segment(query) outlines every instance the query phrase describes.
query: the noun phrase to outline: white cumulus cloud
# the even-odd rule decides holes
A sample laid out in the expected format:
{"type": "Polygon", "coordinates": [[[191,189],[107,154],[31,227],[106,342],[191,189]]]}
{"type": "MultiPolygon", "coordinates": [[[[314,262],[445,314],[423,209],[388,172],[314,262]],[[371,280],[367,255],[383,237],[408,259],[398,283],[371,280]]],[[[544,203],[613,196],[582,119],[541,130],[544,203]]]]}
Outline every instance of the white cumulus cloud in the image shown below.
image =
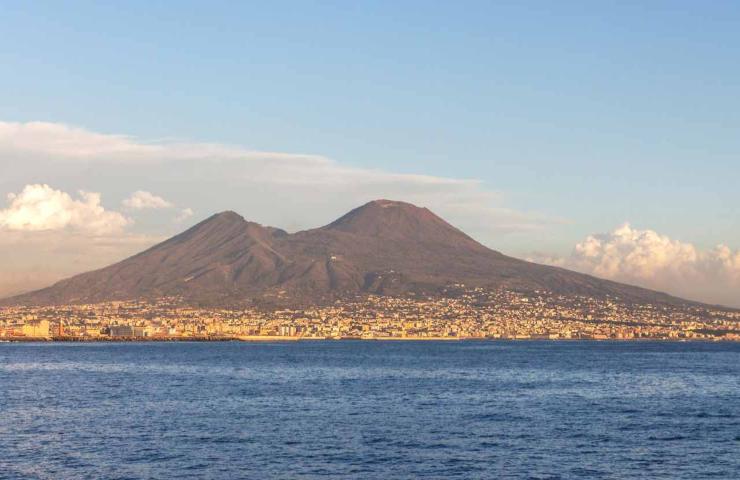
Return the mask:
{"type": "Polygon", "coordinates": [[[0,211],[0,298],[30,290],[47,286],[60,279],[78,273],[107,265],[146,248],[162,238],[157,236],[131,233],[128,228],[133,222],[121,213],[105,209],[101,204],[101,194],[81,191],[74,196],[45,184],[28,184],[18,193],[7,194],[8,205],[0,211]]]}
{"type": "Polygon", "coordinates": [[[123,206],[132,210],[157,209],[173,208],[174,204],[159,196],[153,194],[147,191],[138,190],[132,194],[122,202],[123,206]]]}
{"type": "Polygon", "coordinates": [[[0,212],[0,228],[15,231],[34,231],[70,229],[96,235],[110,235],[121,231],[132,221],[120,213],[107,210],[101,205],[101,194],[83,191],[77,192],[80,198],[76,199],[64,191],[56,190],[45,184],[31,184],[25,186],[19,194],[11,193],[7,195],[9,205],[0,212]]]}
{"type": "Polygon", "coordinates": [[[190,208],[185,208],[180,211],[180,212],[178,216],[176,217],[175,221],[179,223],[179,222],[183,222],[188,219],[194,215],[194,211],[190,208]]]}
{"type": "Polygon", "coordinates": [[[692,244],[677,240],[648,229],[644,230],[637,229],[626,223],[608,233],[592,234],[576,245],[568,257],[534,256],[531,260],[557,265],[601,277],[642,286],[663,291],[686,298],[740,307],[740,251],[721,244],[711,249],[701,249],[692,244]]]}

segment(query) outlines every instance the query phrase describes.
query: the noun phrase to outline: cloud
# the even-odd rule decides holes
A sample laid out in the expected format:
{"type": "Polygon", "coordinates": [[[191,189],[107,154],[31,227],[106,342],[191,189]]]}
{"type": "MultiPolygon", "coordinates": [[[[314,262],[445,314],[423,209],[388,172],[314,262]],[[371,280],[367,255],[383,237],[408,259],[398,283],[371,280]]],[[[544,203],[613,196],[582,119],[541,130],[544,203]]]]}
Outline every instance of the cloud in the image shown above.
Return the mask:
{"type": "Polygon", "coordinates": [[[0,211],[0,228],[8,230],[23,231],[35,231],[68,229],[85,232],[94,235],[107,235],[120,232],[132,221],[119,213],[106,210],[100,203],[102,196],[98,193],[79,191],[79,199],[72,198],[68,193],[54,189],[45,184],[33,184],[25,186],[19,194],[11,193],[7,195],[9,204],[7,208],[0,211]]]}
{"type": "Polygon", "coordinates": [[[101,205],[101,195],[97,193],[80,191],[77,199],[68,193],[45,184],[28,184],[18,193],[7,194],[8,206],[0,211],[0,298],[30,290],[45,287],[60,279],[115,262],[150,246],[160,240],[161,236],[129,232],[127,228],[133,225],[133,221],[119,212],[107,210],[101,205]]]}
{"type": "Polygon", "coordinates": [[[220,161],[238,159],[248,159],[260,161],[273,161],[286,164],[323,163],[327,161],[324,157],[311,155],[276,152],[254,151],[241,147],[210,143],[167,142],[155,143],[142,142],[128,135],[106,134],[62,123],[40,122],[8,122],[0,121],[0,152],[10,155],[19,155],[25,158],[31,157],[59,162],[134,163],[146,164],[166,162],[174,160],[205,160],[220,161]]]}
{"type": "Polygon", "coordinates": [[[713,303],[718,303],[740,307],[740,250],[734,250],[725,245],[703,250],[690,243],[681,242],[651,230],[636,229],[626,223],[608,233],[590,235],[576,245],[569,257],[559,257],[535,255],[530,260],[561,266],[597,276],[668,292],[683,297],[713,303]]]}
{"type": "Polygon", "coordinates": [[[40,154],[66,158],[91,158],[99,156],[107,156],[111,158],[121,155],[130,156],[155,155],[162,149],[154,145],[144,145],[135,143],[128,136],[95,133],[88,130],[57,123],[41,122],[0,122],[0,144],[5,151],[9,151],[40,154]]]}
{"type": "Polygon", "coordinates": [[[130,138],[125,136],[95,133],[84,129],[56,123],[42,122],[29,122],[25,123],[11,122],[0,122],[0,143],[5,151],[10,151],[41,154],[70,158],[87,158],[104,155],[110,156],[123,155],[131,155],[156,154],[159,149],[155,146],[141,145],[132,142],[130,138]]]}
{"type": "Polygon", "coordinates": [[[183,222],[188,219],[194,215],[194,211],[190,208],[185,208],[180,211],[179,215],[175,218],[175,222],[179,223],[183,222]]]}
{"type": "Polygon", "coordinates": [[[475,179],[453,178],[393,172],[345,165],[323,156],[263,151],[223,144],[182,142],[144,142],[129,136],[104,134],[63,124],[42,122],[0,122],[0,157],[15,164],[4,171],[0,163],[0,177],[6,177],[5,182],[12,185],[45,174],[47,181],[54,181],[54,177],[73,178],[77,175],[93,176],[116,185],[139,182],[144,174],[149,184],[147,190],[154,191],[172,205],[197,204],[199,210],[207,213],[228,209],[236,210],[257,221],[295,229],[309,228],[328,221],[363,202],[379,198],[389,198],[408,201],[429,207],[461,227],[478,231],[478,235],[491,236],[497,233],[524,232],[543,228],[561,221],[537,213],[517,211],[503,205],[504,196],[475,179]]]}
{"type": "Polygon", "coordinates": [[[138,190],[125,199],[122,203],[125,208],[133,210],[156,209],[162,209],[171,208],[175,205],[163,198],[146,191],[138,190]]]}

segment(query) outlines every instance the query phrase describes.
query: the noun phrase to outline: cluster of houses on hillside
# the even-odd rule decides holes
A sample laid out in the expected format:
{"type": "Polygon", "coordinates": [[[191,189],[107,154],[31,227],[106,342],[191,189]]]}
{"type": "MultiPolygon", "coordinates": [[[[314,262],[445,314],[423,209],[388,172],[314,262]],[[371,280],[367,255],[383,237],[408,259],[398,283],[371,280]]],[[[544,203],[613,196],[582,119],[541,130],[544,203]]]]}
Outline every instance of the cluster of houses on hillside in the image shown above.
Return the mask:
{"type": "Polygon", "coordinates": [[[590,297],[554,295],[548,292],[521,293],[503,290],[469,289],[457,284],[439,297],[402,297],[366,296],[322,306],[278,310],[198,308],[186,305],[179,298],[164,298],[154,301],[127,301],[45,307],[12,307],[0,309],[0,338],[11,339],[221,339],[297,338],[314,339],[334,338],[381,339],[676,339],[740,340],[740,312],[724,309],[691,305],[681,306],[662,304],[629,304],[614,298],[595,299],[590,297]]]}

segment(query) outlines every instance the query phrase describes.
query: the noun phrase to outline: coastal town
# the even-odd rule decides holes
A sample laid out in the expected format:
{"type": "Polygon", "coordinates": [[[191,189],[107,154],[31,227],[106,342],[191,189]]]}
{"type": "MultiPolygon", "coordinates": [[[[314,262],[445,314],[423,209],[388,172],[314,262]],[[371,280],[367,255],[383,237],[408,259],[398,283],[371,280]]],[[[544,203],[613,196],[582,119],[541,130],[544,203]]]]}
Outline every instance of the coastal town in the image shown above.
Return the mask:
{"type": "Polygon", "coordinates": [[[662,304],[627,304],[616,298],[597,299],[580,296],[560,296],[546,292],[522,293],[503,290],[467,289],[459,285],[449,287],[443,296],[427,297],[412,296],[406,297],[365,296],[321,306],[277,309],[242,308],[201,308],[185,305],[180,298],[170,297],[149,301],[120,301],[92,304],[28,307],[7,307],[0,309],[0,341],[43,340],[80,341],[128,340],[297,340],[306,339],[428,340],[501,339],[566,339],[619,340],[642,339],[740,341],[740,311],[690,304],[681,306],[662,304]]]}

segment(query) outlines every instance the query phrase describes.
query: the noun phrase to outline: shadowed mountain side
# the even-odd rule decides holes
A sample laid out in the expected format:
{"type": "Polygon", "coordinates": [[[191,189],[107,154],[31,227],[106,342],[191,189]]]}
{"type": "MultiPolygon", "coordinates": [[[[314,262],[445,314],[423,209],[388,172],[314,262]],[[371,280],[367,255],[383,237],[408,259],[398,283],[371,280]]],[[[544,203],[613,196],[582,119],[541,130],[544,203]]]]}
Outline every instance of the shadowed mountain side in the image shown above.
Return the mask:
{"type": "Polygon", "coordinates": [[[57,304],[132,299],[179,295],[191,300],[228,303],[265,298],[279,298],[288,303],[319,303],[360,293],[395,295],[413,292],[435,294],[450,284],[514,289],[523,291],[544,290],[563,295],[578,294],[601,298],[611,294],[629,302],[687,304],[692,303],[658,292],[600,279],[554,267],[540,265],[512,258],[483,246],[427,209],[401,202],[378,200],[359,207],[326,226],[293,234],[247,221],[233,211],[215,215],[184,232],[141,253],[108,267],[69,278],[47,288],[4,300],[3,304],[57,304]]]}

